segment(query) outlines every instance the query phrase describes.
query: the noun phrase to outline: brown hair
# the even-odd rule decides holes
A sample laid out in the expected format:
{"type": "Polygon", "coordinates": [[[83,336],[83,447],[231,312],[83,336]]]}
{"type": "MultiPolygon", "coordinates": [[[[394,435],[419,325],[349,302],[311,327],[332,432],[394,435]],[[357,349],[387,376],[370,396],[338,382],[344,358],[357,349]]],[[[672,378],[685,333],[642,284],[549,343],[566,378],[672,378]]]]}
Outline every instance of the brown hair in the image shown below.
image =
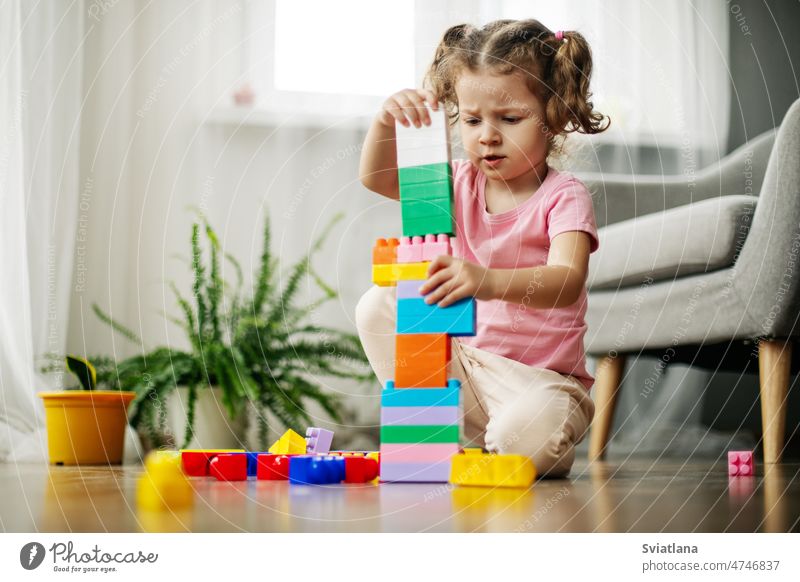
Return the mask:
{"type": "Polygon", "coordinates": [[[591,49],[583,35],[574,31],[563,31],[563,39],[557,39],[555,33],[535,19],[521,20],[498,20],[479,28],[464,24],[451,27],[444,34],[423,83],[443,102],[453,121],[458,118],[458,104],[454,86],[460,72],[465,69],[472,71],[488,68],[502,74],[524,73],[528,89],[543,102],[548,140],[548,153],[553,149],[555,137],[575,132],[595,135],[609,128],[610,119],[593,109],[589,85],[592,69],[591,49]]]}

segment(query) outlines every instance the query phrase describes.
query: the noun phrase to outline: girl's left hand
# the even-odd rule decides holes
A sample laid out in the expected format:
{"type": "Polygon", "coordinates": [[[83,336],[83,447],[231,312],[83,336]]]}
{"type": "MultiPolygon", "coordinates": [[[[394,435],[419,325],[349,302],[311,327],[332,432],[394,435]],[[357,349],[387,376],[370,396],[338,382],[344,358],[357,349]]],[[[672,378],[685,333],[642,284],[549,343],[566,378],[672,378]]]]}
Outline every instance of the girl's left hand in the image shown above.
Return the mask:
{"type": "Polygon", "coordinates": [[[446,307],[461,299],[468,297],[475,297],[482,300],[492,299],[493,276],[492,271],[477,264],[447,255],[441,255],[431,262],[428,271],[428,278],[420,289],[420,293],[425,295],[425,302],[429,304],[438,303],[438,307],[446,307]]]}

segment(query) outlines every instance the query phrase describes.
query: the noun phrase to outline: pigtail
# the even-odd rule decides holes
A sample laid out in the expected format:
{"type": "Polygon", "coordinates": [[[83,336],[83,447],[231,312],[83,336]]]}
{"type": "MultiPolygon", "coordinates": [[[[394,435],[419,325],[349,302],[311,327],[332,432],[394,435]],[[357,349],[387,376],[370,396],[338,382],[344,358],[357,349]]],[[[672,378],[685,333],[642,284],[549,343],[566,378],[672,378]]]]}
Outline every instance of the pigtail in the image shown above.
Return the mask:
{"type": "Polygon", "coordinates": [[[606,130],[610,124],[609,118],[594,110],[589,87],[592,70],[592,58],[590,46],[582,34],[574,31],[564,31],[562,39],[553,35],[554,50],[550,72],[549,82],[551,94],[546,106],[546,114],[551,130],[557,134],[562,132],[566,133],[577,132],[587,134],[595,134],[606,130]]]}
{"type": "Polygon", "coordinates": [[[457,101],[454,83],[454,76],[451,70],[457,58],[465,58],[464,54],[457,54],[465,51],[469,36],[476,30],[471,24],[459,24],[446,30],[435,52],[434,58],[423,80],[423,87],[433,92],[439,100],[443,102],[451,117],[457,116],[457,101]]]}

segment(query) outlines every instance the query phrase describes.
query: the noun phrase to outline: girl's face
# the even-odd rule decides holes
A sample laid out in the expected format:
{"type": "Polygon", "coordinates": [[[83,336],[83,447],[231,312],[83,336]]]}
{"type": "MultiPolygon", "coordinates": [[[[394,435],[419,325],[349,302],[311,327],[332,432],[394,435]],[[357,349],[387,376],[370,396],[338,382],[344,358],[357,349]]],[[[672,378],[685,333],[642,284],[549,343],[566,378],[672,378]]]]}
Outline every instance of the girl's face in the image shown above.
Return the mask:
{"type": "Polygon", "coordinates": [[[537,176],[536,167],[541,168],[547,154],[547,134],[543,106],[538,98],[529,90],[521,73],[503,74],[463,71],[457,81],[455,87],[460,115],[459,120],[464,148],[471,161],[485,173],[488,179],[504,182],[510,187],[517,185],[524,188],[529,180],[533,184],[537,176]]]}

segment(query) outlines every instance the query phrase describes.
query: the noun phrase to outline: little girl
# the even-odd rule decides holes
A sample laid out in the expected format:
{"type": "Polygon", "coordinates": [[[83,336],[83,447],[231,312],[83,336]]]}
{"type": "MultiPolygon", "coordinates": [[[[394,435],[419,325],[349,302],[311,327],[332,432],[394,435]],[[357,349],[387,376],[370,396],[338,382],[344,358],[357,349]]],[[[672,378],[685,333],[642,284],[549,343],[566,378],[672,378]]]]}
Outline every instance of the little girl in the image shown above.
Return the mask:
{"type": "MultiPolygon", "coordinates": [[[[608,128],[608,118],[594,111],[590,98],[591,51],[584,37],[576,32],[553,32],[536,20],[498,20],[479,29],[465,24],[446,30],[425,80],[425,89],[400,91],[387,99],[366,136],[359,172],[364,187],[392,199],[399,199],[394,123],[419,127],[431,124],[427,105],[436,110],[441,100],[453,124],[458,125],[468,160],[452,161],[456,236],[452,256],[441,256],[432,262],[422,291],[427,301],[443,307],[469,295],[477,298],[478,327],[476,337],[453,338],[449,377],[461,380],[465,438],[491,452],[524,454],[532,458],[540,475],[566,476],[574,460],[574,446],[582,440],[594,415],[594,406],[588,393],[595,379],[586,371],[583,338],[585,333],[586,281],[589,254],[599,247],[590,193],[577,178],[549,167],[547,161],[565,135],[575,131],[594,135],[608,128]]],[[[374,286],[360,299],[356,313],[357,329],[371,364],[382,385],[394,374],[395,288],[374,286]]]]}

